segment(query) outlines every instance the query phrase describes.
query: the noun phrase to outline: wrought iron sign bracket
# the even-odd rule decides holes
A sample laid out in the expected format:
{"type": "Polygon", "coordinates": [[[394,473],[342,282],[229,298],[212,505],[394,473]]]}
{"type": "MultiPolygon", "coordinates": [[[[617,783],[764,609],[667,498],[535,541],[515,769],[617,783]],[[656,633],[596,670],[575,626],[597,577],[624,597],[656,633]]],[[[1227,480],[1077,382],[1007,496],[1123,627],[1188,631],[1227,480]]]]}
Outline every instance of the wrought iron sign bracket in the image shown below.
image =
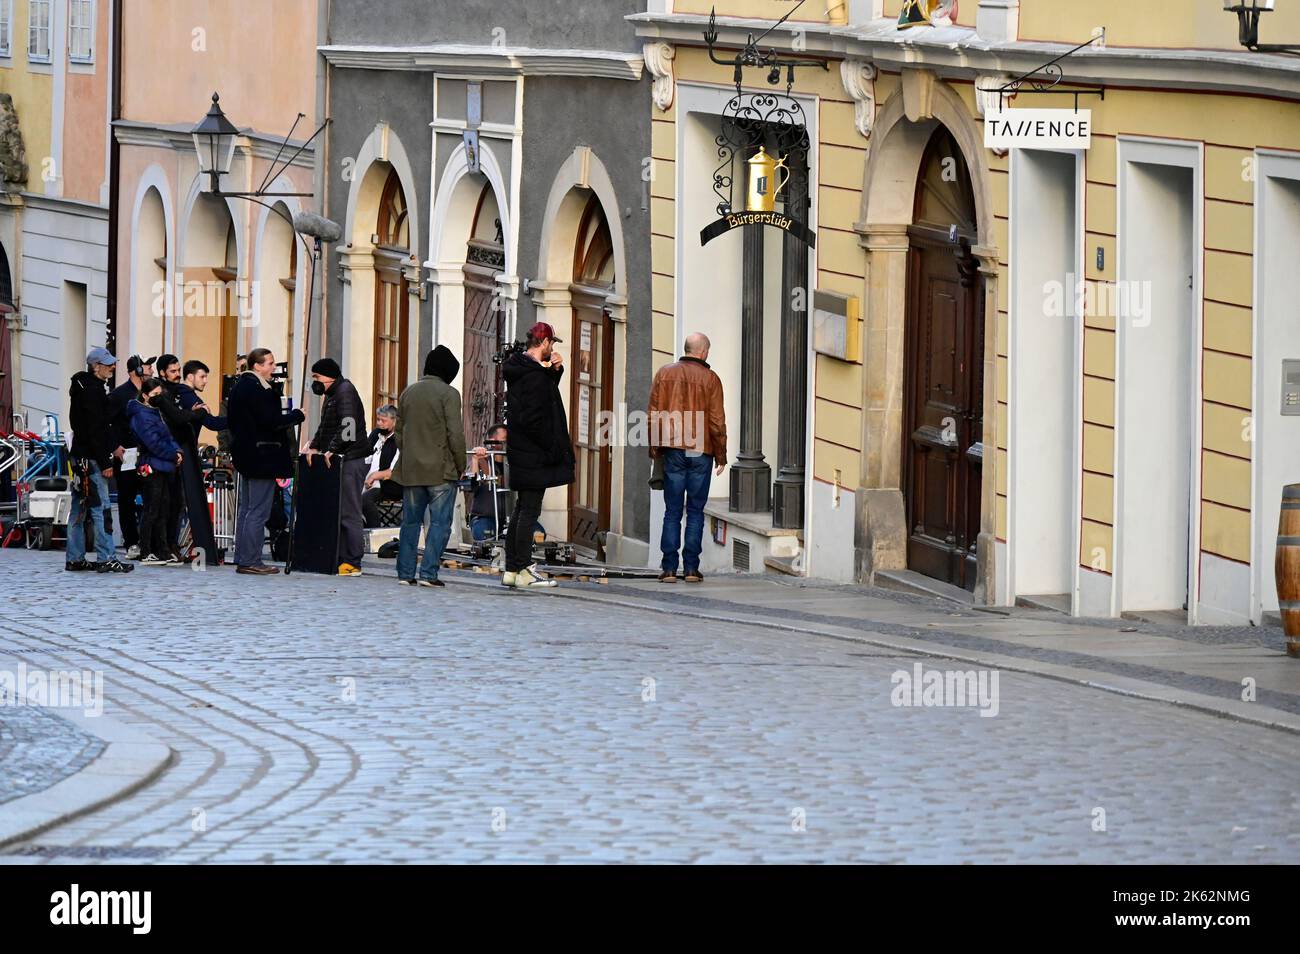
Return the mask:
{"type": "Polygon", "coordinates": [[[716,7],[711,9],[708,27],[703,35],[711,61],[718,65],[733,67],[733,79],[738,95],[742,91],[744,69],[748,67],[768,70],[767,83],[773,86],[779,85],[784,72],[786,83],[786,93],[790,94],[795,82],[795,70],[799,68],[818,68],[829,72],[830,66],[828,61],[787,58],[780,58],[774,49],[760,49],[758,44],[774,30],[786,22],[807,0],[800,1],[778,21],[757,37],[751,34],[747,37],[745,46],[730,59],[723,58],[718,55],[716,47],[718,36],[716,21],[716,7]]]}
{"type": "Polygon", "coordinates": [[[999,110],[1004,108],[1004,99],[1021,93],[1067,95],[1074,97],[1074,110],[1078,112],[1080,95],[1097,95],[1104,101],[1105,85],[1100,85],[1066,89],[1055,88],[1063,81],[1063,70],[1059,64],[1073,54],[1099,41],[1104,43],[1105,33],[1104,27],[1098,34],[1031,71],[1009,80],[1000,87],[976,87],[980,92],[997,94],[999,110]]]}

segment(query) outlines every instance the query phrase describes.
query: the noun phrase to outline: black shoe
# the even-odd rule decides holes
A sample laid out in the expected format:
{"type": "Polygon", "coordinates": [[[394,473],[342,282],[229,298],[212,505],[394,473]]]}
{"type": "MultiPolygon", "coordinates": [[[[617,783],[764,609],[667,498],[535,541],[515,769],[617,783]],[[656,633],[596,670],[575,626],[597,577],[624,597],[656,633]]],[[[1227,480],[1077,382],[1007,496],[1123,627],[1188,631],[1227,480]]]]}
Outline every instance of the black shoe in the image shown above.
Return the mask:
{"type": "Polygon", "coordinates": [[[65,570],[71,572],[82,572],[94,570],[97,567],[93,564],[83,559],[82,560],[70,561],[65,561],[65,570]]]}
{"type": "Polygon", "coordinates": [[[659,579],[659,583],[677,583],[677,577],[675,573],[665,571],[660,574],[659,579]]]}
{"type": "Polygon", "coordinates": [[[417,584],[422,587],[445,587],[446,584],[440,580],[430,580],[420,579],[417,584]]]}
{"type": "Polygon", "coordinates": [[[136,567],[131,564],[124,564],[114,558],[113,560],[103,561],[97,564],[96,569],[97,573],[131,573],[136,567]]]}
{"type": "Polygon", "coordinates": [[[697,569],[695,570],[686,571],[684,578],[685,582],[690,583],[699,583],[703,581],[703,574],[697,569]]]}

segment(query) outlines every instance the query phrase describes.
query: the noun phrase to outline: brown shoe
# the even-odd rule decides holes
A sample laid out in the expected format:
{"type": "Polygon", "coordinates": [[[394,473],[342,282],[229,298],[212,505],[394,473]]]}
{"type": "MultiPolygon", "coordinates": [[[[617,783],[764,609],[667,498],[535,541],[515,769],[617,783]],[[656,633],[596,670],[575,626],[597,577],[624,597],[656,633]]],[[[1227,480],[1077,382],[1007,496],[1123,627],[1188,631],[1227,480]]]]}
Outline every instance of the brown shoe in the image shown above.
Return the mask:
{"type": "Polygon", "coordinates": [[[689,571],[686,573],[684,578],[686,583],[700,583],[703,581],[703,577],[699,570],[689,571]]]}
{"type": "Polygon", "coordinates": [[[239,566],[236,571],[238,574],[257,575],[275,575],[280,573],[280,568],[267,565],[261,565],[259,566],[239,566]]]}
{"type": "Polygon", "coordinates": [[[677,583],[677,576],[673,573],[663,572],[659,577],[659,583],[677,583]]]}

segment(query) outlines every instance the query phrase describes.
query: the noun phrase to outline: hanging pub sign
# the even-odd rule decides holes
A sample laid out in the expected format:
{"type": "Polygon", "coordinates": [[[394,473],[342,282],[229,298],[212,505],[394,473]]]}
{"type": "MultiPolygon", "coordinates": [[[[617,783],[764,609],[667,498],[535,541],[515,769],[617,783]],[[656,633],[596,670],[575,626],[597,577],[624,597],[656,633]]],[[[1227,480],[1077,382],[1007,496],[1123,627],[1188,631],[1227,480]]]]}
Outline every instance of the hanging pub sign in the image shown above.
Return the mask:
{"type": "MultiPolygon", "coordinates": [[[[740,91],[727,105],[722,116],[721,131],[715,140],[721,161],[713,176],[719,218],[700,231],[702,245],[733,229],[748,226],[765,226],[779,229],[811,247],[815,247],[815,236],[806,223],[785,212],[776,211],[777,200],[784,196],[786,210],[793,208],[789,196],[785,194],[794,172],[792,166],[804,167],[809,149],[809,141],[801,105],[792,97],[773,93],[740,91]],[[742,200],[739,209],[734,201],[738,197],[742,200]]],[[[806,181],[806,173],[801,173],[801,182],[806,181]]]]}
{"type": "Polygon", "coordinates": [[[1008,109],[989,112],[984,118],[985,147],[991,149],[1053,149],[1086,150],[1090,148],[1091,132],[1091,111],[1086,109],[1050,109],[1008,109]]]}

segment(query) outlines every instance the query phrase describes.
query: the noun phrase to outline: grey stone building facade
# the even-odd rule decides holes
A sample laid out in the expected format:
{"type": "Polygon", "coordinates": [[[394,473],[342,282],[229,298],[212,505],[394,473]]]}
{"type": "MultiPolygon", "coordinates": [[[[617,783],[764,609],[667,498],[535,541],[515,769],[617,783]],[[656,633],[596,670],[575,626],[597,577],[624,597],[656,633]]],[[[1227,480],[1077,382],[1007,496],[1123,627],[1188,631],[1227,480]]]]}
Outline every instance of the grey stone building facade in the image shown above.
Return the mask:
{"type": "Polygon", "coordinates": [[[521,0],[517,2],[397,0],[331,0],[322,56],[327,65],[326,108],[331,120],[322,168],[326,214],[345,228],[325,275],[326,317],[321,352],[337,356],[372,408],[390,401],[419,374],[425,353],[443,343],[461,358],[466,433],[472,447],[503,412],[502,388],[492,356],[539,319],[555,326],[568,369],[563,387],[579,462],[576,485],[548,492],[542,520],[552,537],[580,543],[611,562],[644,565],[649,557],[648,458],[643,448],[621,446],[626,413],[645,408],[652,373],[650,229],[649,225],[650,87],[638,38],[625,17],[645,10],[645,0],[521,0]]]}

